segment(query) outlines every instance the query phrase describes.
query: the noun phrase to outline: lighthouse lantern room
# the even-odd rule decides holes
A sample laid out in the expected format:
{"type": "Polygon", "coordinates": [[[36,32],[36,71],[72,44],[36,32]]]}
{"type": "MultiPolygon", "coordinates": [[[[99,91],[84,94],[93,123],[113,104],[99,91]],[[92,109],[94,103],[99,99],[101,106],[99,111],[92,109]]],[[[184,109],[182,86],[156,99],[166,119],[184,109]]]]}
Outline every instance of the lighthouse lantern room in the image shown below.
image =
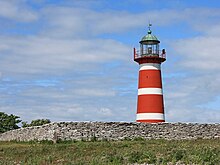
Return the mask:
{"type": "Polygon", "coordinates": [[[151,24],[149,24],[148,31],[147,35],[144,36],[139,43],[140,43],[140,50],[136,50],[134,47],[134,61],[139,64],[139,71],[138,90],[137,109],[137,113],[136,122],[145,122],[152,123],[161,122],[165,122],[164,109],[163,92],[162,88],[161,67],[161,63],[166,60],[166,53],[164,48],[161,52],[159,46],[160,41],[158,40],[156,36],[152,34],[151,28],[151,24]]]}

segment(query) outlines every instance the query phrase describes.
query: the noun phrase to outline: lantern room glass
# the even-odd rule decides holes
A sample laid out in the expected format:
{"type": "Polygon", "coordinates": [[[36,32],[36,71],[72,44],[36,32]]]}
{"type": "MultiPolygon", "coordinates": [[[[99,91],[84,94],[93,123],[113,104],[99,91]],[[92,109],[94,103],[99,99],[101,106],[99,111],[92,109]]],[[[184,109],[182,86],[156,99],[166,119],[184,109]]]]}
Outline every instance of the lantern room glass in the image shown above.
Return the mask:
{"type": "Polygon", "coordinates": [[[140,47],[141,56],[159,56],[159,43],[155,43],[157,44],[153,43],[148,43],[150,44],[146,43],[142,43],[141,42],[140,47]]]}

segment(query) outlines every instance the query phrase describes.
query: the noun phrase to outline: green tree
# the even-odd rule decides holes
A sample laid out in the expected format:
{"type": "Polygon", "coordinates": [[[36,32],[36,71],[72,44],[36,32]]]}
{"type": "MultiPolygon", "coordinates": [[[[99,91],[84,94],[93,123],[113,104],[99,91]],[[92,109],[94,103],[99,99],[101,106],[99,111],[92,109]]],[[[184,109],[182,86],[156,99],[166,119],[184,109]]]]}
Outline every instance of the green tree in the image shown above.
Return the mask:
{"type": "Polygon", "coordinates": [[[22,122],[22,126],[23,128],[25,127],[38,126],[39,126],[50,123],[52,122],[48,119],[38,119],[36,120],[32,120],[30,124],[29,124],[26,122],[22,122]]]}
{"type": "Polygon", "coordinates": [[[0,112],[0,133],[1,133],[11,130],[20,128],[18,127],[20,126],[16,125],[22,121],[18,119],[21,118],[12,114],[10,115],[9,115],[3,112],[0,112]]]}

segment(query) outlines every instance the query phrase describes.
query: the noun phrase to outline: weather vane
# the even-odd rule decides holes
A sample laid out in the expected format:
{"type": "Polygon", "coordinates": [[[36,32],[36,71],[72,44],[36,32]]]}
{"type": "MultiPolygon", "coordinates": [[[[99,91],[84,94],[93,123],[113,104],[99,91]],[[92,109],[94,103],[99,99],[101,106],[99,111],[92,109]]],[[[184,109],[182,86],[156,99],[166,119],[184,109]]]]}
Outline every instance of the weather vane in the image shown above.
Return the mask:
{"type": "Polygon", "coordinates": [[[148,28],[150,30],[152,29],[150,29],[152,25],[149,21],[148,28]]]}

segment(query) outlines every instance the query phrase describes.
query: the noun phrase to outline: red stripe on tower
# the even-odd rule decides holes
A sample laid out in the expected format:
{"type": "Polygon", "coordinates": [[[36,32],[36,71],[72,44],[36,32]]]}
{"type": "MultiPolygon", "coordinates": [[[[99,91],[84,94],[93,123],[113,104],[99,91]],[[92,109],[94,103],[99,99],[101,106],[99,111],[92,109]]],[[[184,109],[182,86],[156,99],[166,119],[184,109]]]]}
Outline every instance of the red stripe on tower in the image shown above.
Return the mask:
{"type": "Polygon", "coordinates": [[[165,61],[166,60],[165,56],[165,52],[164,48],[160,54],[159,47],[159,45],[160,41],[158,40],[156,36],[152,35],[151,33],[150,25],[149,27],[148,34],[144,36],[140,42],[140,49],[138,52],[134,47],[134,61],[135,61],[140,64],[139,75],[138,89],[137,112],[137,117],[136,121],[139,122],[147,122],[152,123],[161,122],[165,122],[163,96],[161,72],[161,63],[165,61]]]}

